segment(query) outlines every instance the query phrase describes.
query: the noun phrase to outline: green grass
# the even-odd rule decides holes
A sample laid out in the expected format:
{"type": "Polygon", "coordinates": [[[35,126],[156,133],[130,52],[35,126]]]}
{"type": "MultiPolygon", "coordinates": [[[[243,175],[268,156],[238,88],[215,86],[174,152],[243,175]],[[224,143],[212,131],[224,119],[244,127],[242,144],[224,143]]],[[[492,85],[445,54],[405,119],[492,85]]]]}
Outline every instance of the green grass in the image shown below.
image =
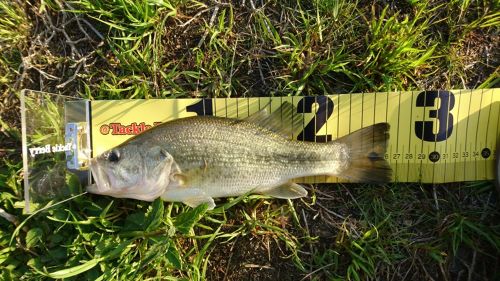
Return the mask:
{"type": "Polygon", "coordinates": [[[5,85],[13,82],[18,67],[20,63],[20,55],[19,50],[25,47],[25,41],[30,29],[31,24],[28,20],[26,15],[22,9],[22,6],[17,3],[10,5],[6,2],[0,2],[0,45],[2,48],[0,59],[0,90],[5,91],[6,89],[5,85]]]}
{"type": "Polygon", "coordinates": [[[330,0],[320,1],[269,1],[117,0],[29,1],[0,0],[0,86],[2,97],[0,105],[0,208],[15,217],[14,223],[0,217],[0,280],[42,280],[51,278],[73,280],[302,280],[497,280],[500,276],[496,267],[500,253],[500,238],[498,198],[491,182],[464,183],[432,186],[398,183],[382,186],[360,185],[322,185],[309,187],[310,196],[301,200],[287,201],[253,195],[221,200],[214,211],[158,201],[151,203],[86,194],[74,177],[67,176],[62,184],[71,198],[58,204],[56,200],[35,206],[37,211],[31,217],[22,213],[23,199],[18,93],[21,87],[92,99],[218,97],[301,95],[422,89],[446,89],[499,87],[498,30],[500,2],[496,1],[417,1],[377,2],[330,0]]]}

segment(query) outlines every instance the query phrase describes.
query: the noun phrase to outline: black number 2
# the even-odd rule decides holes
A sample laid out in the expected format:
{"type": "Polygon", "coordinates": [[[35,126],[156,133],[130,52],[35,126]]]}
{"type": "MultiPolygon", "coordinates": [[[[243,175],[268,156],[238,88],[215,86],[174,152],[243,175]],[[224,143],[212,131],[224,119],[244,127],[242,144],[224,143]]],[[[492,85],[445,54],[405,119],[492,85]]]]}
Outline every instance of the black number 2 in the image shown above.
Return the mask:
{"type": "Polygon", "coordinates": [[[440,105],[438,109],[432,110],[429,111],[429,117],[437,119],[434,121],[415,121],[415,132],[417,137],[425,141],[436,142],[444,141],[451,136],[453,129],[453,116],[450,111],[452,110],[455,104],[455,98],[452,93],[445,91],[423,91],[417,96],[416,103],[416,107],[430,107],[435,106],[436,99],[440,99],[440,105]],[[437,120],[439,127],[437,134],[432,131],[435,125],[437,120]]]}
{"type": "Polygon", "coordinates": [[[304,128],[302,132],[298,135],[297,139],[300,140],[305,141],[328,142],[332,140],[332,135],[318,135],[316,134],[325,124],[333,112],[334,106],[333,101],[329,98],[325,96],[319,96],[315,97],[305,97],[300,100],[298,104],[297,113],[311,113],[313,104],[317,103],[319,107],[315,115],[311,120],[304,128]]]}

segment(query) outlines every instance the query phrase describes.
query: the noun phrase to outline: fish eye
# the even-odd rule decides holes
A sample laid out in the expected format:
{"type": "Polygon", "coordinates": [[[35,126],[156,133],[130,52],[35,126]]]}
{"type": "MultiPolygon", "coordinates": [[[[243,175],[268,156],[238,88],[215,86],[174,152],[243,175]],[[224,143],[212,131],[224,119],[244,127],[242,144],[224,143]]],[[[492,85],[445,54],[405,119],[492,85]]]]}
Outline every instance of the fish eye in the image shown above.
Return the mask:
{"type": "Polygon", "coordinates": [[[120,154],[118,150],[113,150],[111,151],[107,154],[107,155],[106,159],[111,162],[116,162],[120,160],[120,154]]]}

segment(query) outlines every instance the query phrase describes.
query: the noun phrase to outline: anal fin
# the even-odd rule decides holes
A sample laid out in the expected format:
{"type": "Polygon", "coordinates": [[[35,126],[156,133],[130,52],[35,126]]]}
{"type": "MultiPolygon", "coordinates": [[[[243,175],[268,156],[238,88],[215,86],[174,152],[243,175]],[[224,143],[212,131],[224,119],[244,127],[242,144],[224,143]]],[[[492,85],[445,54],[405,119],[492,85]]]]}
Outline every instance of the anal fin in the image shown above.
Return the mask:
{"type": "Polygon", "coordinates": [[[281,185],[273,188],[262,191],[258,191],[259,193],[277,198],[286,199],[295,199],[307,196],[307,192],[303,187],[298,184],[292,182],[288,182],[286,183],[281,185]]]}

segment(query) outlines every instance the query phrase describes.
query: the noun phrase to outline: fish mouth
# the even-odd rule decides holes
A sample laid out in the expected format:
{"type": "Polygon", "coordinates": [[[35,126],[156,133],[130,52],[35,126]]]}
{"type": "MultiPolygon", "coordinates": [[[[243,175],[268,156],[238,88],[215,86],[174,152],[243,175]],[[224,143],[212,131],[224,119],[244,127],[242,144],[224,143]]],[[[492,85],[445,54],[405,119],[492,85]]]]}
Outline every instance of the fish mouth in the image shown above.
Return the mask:
{"type": "Polygon", "coordinates": [[[96,159],[94,158],[90,160],[90,167],[93,178],[95,182],[95,183],[88,186],[87,187],[87,191],[91,193],[98,194],[106,194],[104,193],[111,191],[109,179],[103,171],[99,166],[96,159]]]}
{"type": "Polygon", "coordinates": [[[90,168],[95,183],[91,184],[86,187],[87,192],[94,194],[101,195],[105,195],[114,197],[119,198],[129,198],[147,201],[152,201],[161,195],[164,190],[157,190],[154,188],[149,188],[148,189],[149,185],[145,183],[139,183],[126,188],[115,188],[116,180],[112,173],[106,173],[106,169],[99,164],[96,159],[90,159],[90,168]]]}
{"type": "Polygon", "coordinates": [[[164,192],[166,185],[163,188],[159,188],[157,182],[153,180],[142,179],[125,186],[118,180],[112,172],[108,172],[106,166],[100,165],[96,158],[92,158],[89,165],[94,181],[94,183],[86,187],[87,192],[95,194],[111,196],[117,198],[128,198],[146,201],[153,201],[157,198],[164,192]]]}

